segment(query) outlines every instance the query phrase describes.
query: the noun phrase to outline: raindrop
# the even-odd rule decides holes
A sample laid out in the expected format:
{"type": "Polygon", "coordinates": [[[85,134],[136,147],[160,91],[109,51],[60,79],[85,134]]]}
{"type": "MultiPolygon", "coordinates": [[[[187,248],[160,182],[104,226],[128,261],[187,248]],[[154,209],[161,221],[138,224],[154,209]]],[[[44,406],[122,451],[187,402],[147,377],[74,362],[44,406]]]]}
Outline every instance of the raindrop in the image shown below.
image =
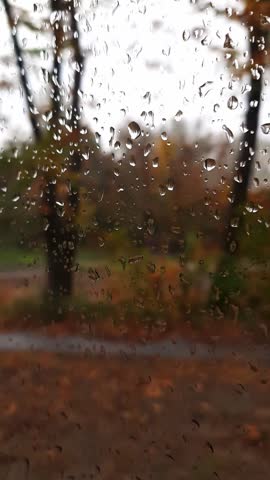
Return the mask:
{"type": "Polygon", "coordinates": [[[229,250],[231,253],[235,253],[237,249],[238,245],[236,241],[237,240],[232,240],[229,245],[229,250]]]}
{"type": "Polygon", "coordinates": [[[262,25],[270,25],[270,16],[262,15],[261,22],[262,25]]]}
{"type": "Polygon", "coordinates": [[[158,168],[159,164],[159,159],[160,158],[156,157],[152,160],[152,164],[153,168],[158,168]]]}
{"type": "Polygon", "coordinates": [[[151,148],[152,148],[150,143],[148,143],[144,149],[144,157],[146,157],[150,154],[151,150],[151,148]]]}
{"type": "Polygon", "coordinates": [[[232,39],[228,33],[225,35],[225,39],[223,47],[227,49],[232,49],[234,48],[234,44],[232,39]]]}
{"type": "Polygon", "coordinates": [[[132,140],[134,140],[138,138],[141,134],[141,130],[139,125],[134,121],[130,123],[129,122],[128,129],[129,133],[132,140]]]}
{"type": "Polygon", "coordinates": [[[182,115],[183,117],[183,112],[180,110],[178,110],[174,117],[177,122],[181,121],[182,115]]]}
{"type": "Polygon", "coordinates": [[[234,178],[235,181],[240,184],[241,183],[243,182],[243,178],[241,174],[239,173],[235,175],[234,178]]]}
{"type": "Polygon", "coordinates": [[[235,218],[233,218],[230,223],[231,227],[236,228],[239,226],[239,218],[237,217],[235,218]]]}
{"type": "Polygon", "coordinates": [[[126,144],[127,149],[131,150],[133,146],[133,143],[131,139],[127,139],[126,144]]]}
{"type": "Polygon", "coordinates": [[[174,189],[174,183],[172,179],[168,179],[167,185],[166,186],[168,191],[173,191],[174,189]]]}
{"type": "Polygon", "coordinates": [[[133,257],[130,257],[128,260],[129,265],[130,264],[133,264],[141,262],[143,259],[144,258],[143,255],[137,255],[133,257]]]}
{"type": "Polygon", "coordinates": [[[96,144],[99,145],[100,144],[100,140],[101,136],[97,131],[95,134],[95,136],[96,144]]]}
{"type": "Polygon", "coordinates": [[[225,132],[226,133],[227,139],[229,143],[233,143],[234,139],[234,136],[232,131],[224,124],[222,127],[222,128],[225,132]]]}
{"type": "Polygon", "coordinates": [[[211,88],[208,87],[213,84],[213,81],[206,81],[206,82],[199,86],[199,96],[202,97],[202,96],[204,97],[208,94],[211,89],[211,88]]]}
{"type": "Polygon", "coordinates": [[[262,125],[261,124],[261,129],[264,134],[269,134],[270,132],[270,123],[266,123],[262,125]]]}
{"type": "Polygon", "coordinates": [[[115,133],[115,131],[114,127],[110,127],[110,134],[111,136],[109,141],[109,145],[112,146],[113,141],[115,133]]]}
{"type": "Polygon", "coordinates": [[[229,109],[234,110],[238,107],[238,101],[237,97],[233,96],[231,96],[228,100],[227,105],[229,109]]]}
{"type": "Polygon", "coordinates": [[[149,218],[147,222],[147,228],[146,228],[149,235],[154,235],[156,229],[155,224],[155,220],[153,218],[149,218]]]}
{"type": "Polygon", "coordinates": [[[256,177],[254,177],[253,182],[255,187],[259,187],[260,183],[258,178],[256,177]]]}
{"type": "Polygon", "coordinates": [[[165,141],[168,139],[167,134],[164,130],[161,134],[161,139],[165,141]]]}
{"type": "Polygon", "coordinates": [[[182,36],[182,37],[184,41],[188,41],[190,37],[190,31],[188,30],[184,30],[182,36]]]}
{"type": "Polygon", "coordinates": [[[258,211],[258,207],[256,206],[252,203],[248,204],[245,208],[247,212],[248,211],[250,213],[257,213],[258,211]]]}
{"type": "Polygon", "coordinates": [[[255,164],[256,170],[259,171],[261,170],[261,165],[259,161],[256,161],[255,164]]]}
{"type": "Polygon", "coordinates": [[[261,75],[257,68],[253,69],[251,69],[251,72],[252,76],[255,80],[259,80],[261,76],[261,75]]]}
{"type": "Polygon", "coordinates": [[[147,117],[147,112],[145,111],[144,110],[141,114],[141,116],[143,119],[145,121],[147,117]]]}
{"type": "Polygon", "coordinates": [[[240,126],[241,131],[244,133],[248,132],[248,128],[246,126],[244,122],[242,122],[240,126]]]}
{"type": "Polygon", "coordinates": [[[15,204],[20,198],[20,195],[16,194],[15,194],[12,199],[12,200],[15,204]]]}
{"type": "Polygon", "coordinates": [[[171,228],[171,232],[177,235],[179,235],[181,232],[181,227],[177,225],[172,225],[171,228]]]}
{"type": "Polygon", "coordinates": [[[88,272],[88,276],[90,280],[97,281],[100,277],[99,273],[98,273],[97,269],[95,269],[91,267],[89,267],[88,272]]]}
{"type": "Polygon", "coordinates": [[[55,22],[60,21],[61,17],[61,11],[54,11],[54,12],[50,14],[50,22],[52,26],[55,22]]]}
{"type": "Polygon", "coordinates": [[[103,247],[105,243],[104,238],[100,236],[98,238],[98,243],[99,247],[103,247]]]}
{"type": "Polygon", "coordinates": [[[156,269],[156,265],[152,262],[151,262],[147,264],[147,270],[151,273],[155,273],[156,269]]]}
{"type": "Polygon", "coordinates": [[[143,97],[143,99],[147,100],[149,104],[151,101],[151,94],[148,90],[143,97]]]}
{"type": "Polygon", "coordinates": [[[166,192],[166,187],[163,185],[159,185],[159,190],[160,196],[165,196],[166,192]]]}
{"type": "Polygon", "coordinates": [[[208,171],[213,171],[211,170],[215,169],[216,165],[216,161],[215,160],[211,158],[208,158],[204,160],[203,165],[204,169],[208,171]]]}

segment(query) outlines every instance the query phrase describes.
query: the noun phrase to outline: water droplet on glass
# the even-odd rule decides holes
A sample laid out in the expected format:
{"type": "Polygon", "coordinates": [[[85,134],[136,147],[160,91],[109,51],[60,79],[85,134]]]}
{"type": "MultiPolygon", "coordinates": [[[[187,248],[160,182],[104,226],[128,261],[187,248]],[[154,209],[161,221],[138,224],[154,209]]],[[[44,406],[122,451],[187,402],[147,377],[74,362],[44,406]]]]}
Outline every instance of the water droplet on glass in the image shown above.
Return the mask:
{"type": "Polygon", "coordinates": [[[137,255],[135,256],[131,257],[128,259],[128,263],[130,264],[133,264],[141,262],[143,259],[144,258],[143,255],[137,255]]]}
{"type": "Polygon", "coordinates": [[[146,267],[147,267],[147,270],[151,273],[155,273],[156,269],[156,265],[152,262],[149,262],[146,267]]]}
{"type": "Polygon", "coordinates": [[[270,25],[270,16],[262,15],[261,18],[261,24],[264,25],[270,25]]]}
{"type": "Polygon", "coordinates": [[[149,143],[145,146],[144,151],[144,157],[146,157],[150,154],[151,150],[151,148],[152,148],[150,143],[149,143]]]}
{"type": "Polygon", "coordinates": [[[147,228],[146,228],[149,235],[154,235],[156,228],[155,224],[155,220],[153,218],[149,218],[147,221],[147,228]]]}
{"type": "Polygon", "coordinates": [[[188,41],[190,37],[190,31],[188,30],[184,30],[182,36],[182,37],[184,41],[188,41]]]}
{"type": "Polygon", "coordinates": [[[159,164],[159,159],[160,158],[156,157],[152,160],[152,164],[153,168],[158,168],[159,164]]]}
{"type": "Polygon", "coordinates": [[[147,112],[145,111],[144,110],[141,114],[141,116],[143,119],[145,121],[147,117],[147,112]]]}
{"type": "Polygon", "coordinates": [[[168,139],[167,134],[164,130],[161,134],[161,139],[165,141],[168,139]]]}
{"type": "Polygon", "coordinates": [[[234,47],[234,43],[232,39],[228,33],[225,35],[225,39],[224,42],[223,47],[227,49],[233,49],[234,47]]]}
{"type": "Polygon", "coordinates": [[[229,109],[234,110],[238,107],[238,102],[239,104],[237,97],[233,96],[231,96],[228,100],[227,105],[229,109]]]}
{"type": "Polygon", "coordinates": [[[141,130],[139,125],[134,121],[130,123],[129,122],[128,129],[129,133],[132,140],[134,140],[138,138],[141,134],[141,130]]]}
{"type": "Polygon", "coordinates": [[[255,187],[259,187],[260,183],[259,179],[256,177],[254,177],[253,182],[255,187]]]}
{"type": "Polygon", "coordinates": [[[248,128],[247,128],[245,123],[243,121],[240,126],[241,131],[244,133],[248,132],[248,128]]]}
{"type": "Polygon", "coordinates": [[[177,122],[181,121],[182,115],[183,117],[183,112],[180,110],[178,110],[174,117],[177,122]]]}
{"type": "Polygon", "coordinates": [[[174,189],[174,183],[172,179],[168,179],[167,185],[165,186],[167,186],[167,190],[169,191],[173,191],[174,189]]]}
{"type": "Polygon", "coordinates": [[[270,123],[266,123],[262,125],[261,124],[261,129],[264,134],[269,134],[270,132],[270,123]]]}
{"type": "Polygon", "coordinates": [[[229,143],[233,143],[234,139],[234,136],[232,131],[224,124],[222,127],[223,130],[225,131],[227,139],[229,143]]]}
{"type": "Polygon", "coordinates": [[[237,217],[230,220],[232,221],[230,223],[231,227],[236,228],[239,226],[239,218],[237,217]]]}
{"type": "Polygon", "coordinates": [[[132,156],[129,161],[130,166],[135,167],[136,165],[136,161],[134,156],[132,156]]]}
{"type": "Polygon", "coordinates": [[[204,160],[203,165],[204,169],[208,171],[213,171],[211,170],[215,169],[216,165],[216,160],[211,158],[208,158],[204,160]]]}
{"type": "Polygon", "coordinates": [[[239,173],[235,175],[234,178],[235,181],[240,184],[241,183],[243,182],[243,178],[241,174],[239,173]]]}
{"type": "Polygon", "coordinates": [[[231,253],[235,253],[235,252],[237,249],[238,245],[236,241],[237,240],[232,240],[229,245],[229,250],[231,253]]]}
{"type": "Polygon", "coordinates": [[[163,185],[159,185],[159,190],[160,196],[165,196],[166,192],[166,187],[163,185]]]}
{"type": "Polygon", "coordinates": [[[260,171],[261,169],[261,163],[258,161],[255,162],[255,167],[257,171],[260,171]]]}
{"type": "Polygon", "coordinates": [[[95,134],[95,136],[96,144],[99,145],[100,144],[100,140],[101,136],[97,131],[95,134]]]}
{"type": "Polygon", "coordinates": [[[252,77],[256,80],[259,80],[261,76],[260,72],[259,72],[258,68],[253,68],[255,69],[251,69],[251,73],[252,77]]]}
{"type": "Polygon", "coordinates": [[[133,146],[133,143],[131,139],[127,139],[126,144],[127,149],[131,150],[133,146]]]}

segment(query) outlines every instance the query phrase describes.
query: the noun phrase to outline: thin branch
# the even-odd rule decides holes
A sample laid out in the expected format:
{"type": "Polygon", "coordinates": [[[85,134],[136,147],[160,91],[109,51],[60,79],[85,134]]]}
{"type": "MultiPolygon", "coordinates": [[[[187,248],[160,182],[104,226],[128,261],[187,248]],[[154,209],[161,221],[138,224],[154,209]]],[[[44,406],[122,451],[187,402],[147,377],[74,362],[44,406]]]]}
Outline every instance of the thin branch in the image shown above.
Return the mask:
{"type": "MultiPolygon", "coordinates": [[[[51,81],[52,85],[52,103],[53,119],[53,123],[56,127],[57,120],[59,116],[61,100],[60,91],[61,87],[60,83],[61,79],[61,71],[62,67],[61,58],[61,52],[63,40],[63,34],[62,23],[61,19],[56,21],[53,25],[54,41],[54,55],[52,77],[51,81]]],[[[60,11],[61,5],[61,0],[51,0],[51,8],[52,12],[60,11]]]]}
{"type": "Polygon", "coordinates": [[[79,92],[81,84],[83,67],[83,57],[81,52],[80,39],[80,34],[77,21],[75,17],[76,11],[74,3],[74,0],[70,3],[71,25],[71,29],[73,37],[72,40],[74,52],[74,59],[77,65],[77,68],[75,68],[74,75],[73,98],[72,107],[72,125],[78,125],[79,121],[78,122],[79,114],[79,92]]]}
{"type": "Polygon", "coordinates": [[[6,13],[11,31],[16,59],[17,64],[20,74],[21,83],[24,90],[28,108],[29,117],[32,127],[36,141],[39,141],[41,137],[41,131],[36,117],[34,113],[35,109],[29,84],[25,67],[21,49],[18,41],[16,28],[14,22],[12,12],[8,0],[3,0],[3,2],[6,13]]]}

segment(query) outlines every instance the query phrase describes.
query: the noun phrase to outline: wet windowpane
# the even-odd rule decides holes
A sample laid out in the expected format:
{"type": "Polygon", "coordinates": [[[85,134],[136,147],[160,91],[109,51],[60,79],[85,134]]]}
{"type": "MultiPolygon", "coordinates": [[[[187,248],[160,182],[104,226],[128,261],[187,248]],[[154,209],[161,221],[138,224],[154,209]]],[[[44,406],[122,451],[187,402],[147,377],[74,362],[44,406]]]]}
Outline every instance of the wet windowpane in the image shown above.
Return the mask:
{"type": "Polygon", "coordinates": [[[270,94],[269,88],[270,0],[239,0],[207,2],[203,0],[40,0],[1,0],[0,5],[1,42],[0,63],[0,399],[0,480],[86,479],[153,480],[268,479],[270,438],[269,261],[270,246],[269,185],[270,94]]]}

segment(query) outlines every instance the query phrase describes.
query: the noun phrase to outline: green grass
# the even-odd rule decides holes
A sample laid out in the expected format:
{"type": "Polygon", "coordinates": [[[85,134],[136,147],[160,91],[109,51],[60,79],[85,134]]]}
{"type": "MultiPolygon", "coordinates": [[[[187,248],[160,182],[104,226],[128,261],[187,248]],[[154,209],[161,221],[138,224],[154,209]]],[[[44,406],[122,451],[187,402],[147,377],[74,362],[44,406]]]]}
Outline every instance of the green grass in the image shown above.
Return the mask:
{"type": "Polygon", "coordinates": [[[0,252],[0,271],[6,270],[10,270],[14,268],[26,267],[33,266],[39,266],[44,264],[44,260],[41,251],[36,249],[32,250],[28,250],[22,249],[18,247],[1,247],[0,252]]]}

